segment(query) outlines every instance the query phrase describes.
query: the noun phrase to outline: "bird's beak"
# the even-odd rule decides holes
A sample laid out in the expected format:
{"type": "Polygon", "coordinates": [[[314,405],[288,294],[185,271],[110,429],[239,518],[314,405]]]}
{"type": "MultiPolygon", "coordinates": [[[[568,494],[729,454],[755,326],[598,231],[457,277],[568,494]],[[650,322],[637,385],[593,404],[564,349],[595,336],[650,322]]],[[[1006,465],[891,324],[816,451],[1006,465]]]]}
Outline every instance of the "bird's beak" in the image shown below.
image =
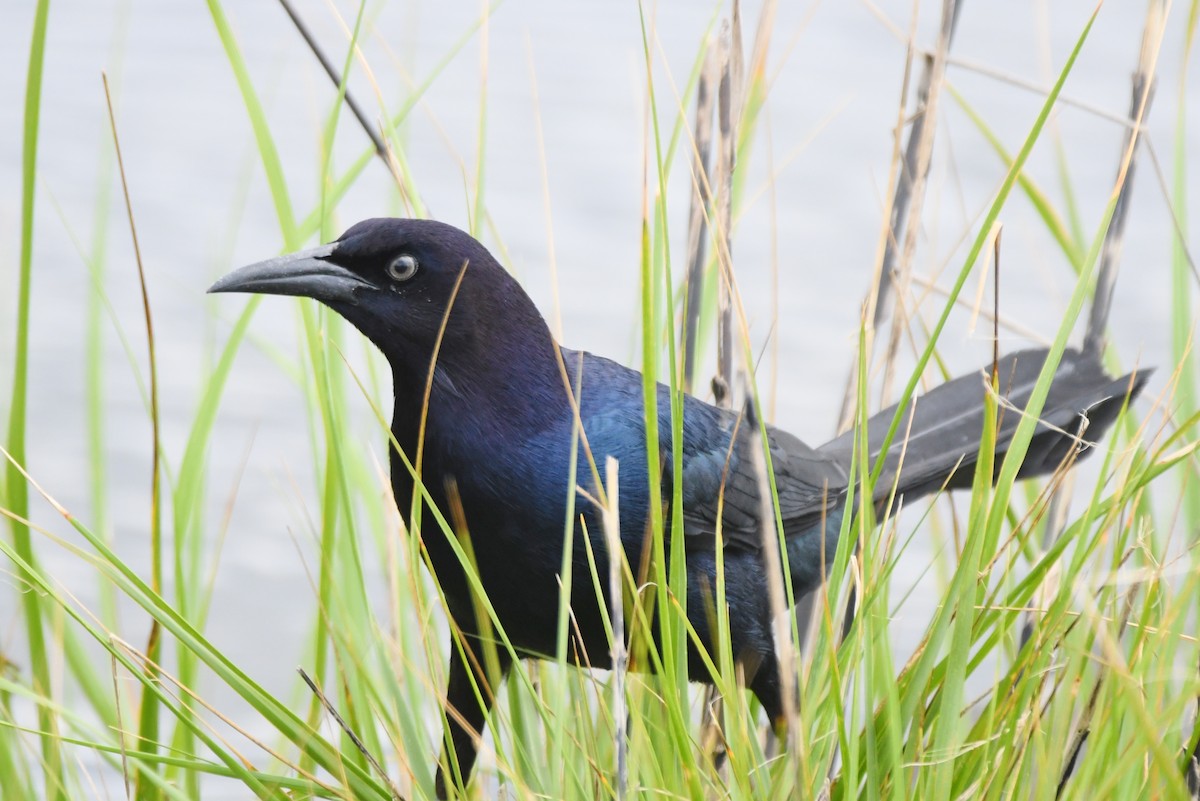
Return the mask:
{"type": "Polygon", "coordinates": [[[328,260],[336,251],[337,243],[331,243],[314,248],[270,259],[243,267],[221,278],[208,289],[208,293],[240,292],[311,297],[319,301],[350,303],[356,302],[354,291],[360,288],[375,288],[372,284],[350,271],[328,260]]]}

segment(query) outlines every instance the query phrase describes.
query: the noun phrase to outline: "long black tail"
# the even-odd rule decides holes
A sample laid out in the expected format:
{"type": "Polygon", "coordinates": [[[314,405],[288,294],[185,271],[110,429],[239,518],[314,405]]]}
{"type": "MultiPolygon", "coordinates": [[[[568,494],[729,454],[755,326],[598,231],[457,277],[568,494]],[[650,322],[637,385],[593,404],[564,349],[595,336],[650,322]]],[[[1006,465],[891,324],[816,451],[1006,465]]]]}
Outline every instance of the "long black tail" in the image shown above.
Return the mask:
{"type": "MultiPolygon", "coordinates": [[[[957,378],[917,398],[902,420],[875,488],[880,500],[887,497],[895,483],[898,493],[911,498],[944,488],[968,488],[972,485],[984,420],[985,380],[991,373],[991,364],[977,372],[957,378]]],[[[1126,399],[1137,396],[1150,374],[1147,370],[1115,379],[1106,373],[1096,356],[1067,349],[1062,358],[1043,407],[1035,433],[1018,476],[1022,478],[1054,472],[1071,453],[1085,454],[1114,422],[1126,399]]],[[[1047,350],[1024,350],[1003,357],[998,364],[999,388],[1004,401],[1000,409],[996,451],[997,466],[1006,454],[1047,356],[1047,350]]],[[[895,415],[895,405],[869,418],[867,435],[873,464],[895,415]]],[[[853,444],[852,430],[822,446],[818,450],[849,465],[853,444]]]]}

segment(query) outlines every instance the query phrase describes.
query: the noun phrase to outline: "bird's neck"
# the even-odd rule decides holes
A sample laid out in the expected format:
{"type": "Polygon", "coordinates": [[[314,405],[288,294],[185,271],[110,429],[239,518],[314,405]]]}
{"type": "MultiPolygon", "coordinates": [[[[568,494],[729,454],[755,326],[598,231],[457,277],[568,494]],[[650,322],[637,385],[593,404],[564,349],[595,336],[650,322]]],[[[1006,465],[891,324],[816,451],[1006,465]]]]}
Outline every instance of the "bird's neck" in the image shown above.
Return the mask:
{"type": "Polygon", "coordinates": [[[429,361],[412,363],[410,369],[394,370],[395,405],[393,427],[402,448],[415,448],[423,424],[425,449],[467,440],[486,442],[531,434],[572,419],[561,366],[559,347],[542,321],[539,325],[483,332],[468,343],[456,342],[454,348],[442,348],[431,374],[429,361]]]}

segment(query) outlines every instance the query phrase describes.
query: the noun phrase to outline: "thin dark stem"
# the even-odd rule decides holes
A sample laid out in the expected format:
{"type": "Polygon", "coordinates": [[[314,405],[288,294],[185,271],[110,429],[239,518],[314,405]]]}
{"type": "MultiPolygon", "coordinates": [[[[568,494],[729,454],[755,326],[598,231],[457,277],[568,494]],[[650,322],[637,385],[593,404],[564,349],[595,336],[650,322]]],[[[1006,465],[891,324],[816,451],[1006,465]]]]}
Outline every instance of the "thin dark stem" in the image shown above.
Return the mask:
{"type": "Polygon", "coordinates": [[[303,680],[323,707],[335,721],[387,786],[393,801],[405,801],[377,759],[367,748],[361,739],[340,714],[320,688],[304,669],[300,667],[298,671],[303,680]]]}
{"type": "Polygon", "coordinates": [[[923,121],[915,165],[911,175],[912,182],[909,218],[906,222],[899,258],[894,269],[881,271],[881,275],[892,274],[892,279],[898,286],[889,294],[895,299],[889,337],[883,360],[883,374],[880,396],[885,404],[890,397],[896,357],[908,323],[908,314],[903,312],[903,298],[907,295],[912,279],[912,267],[916,252],[926,190],[933,157],[933,148],[942,88],[945,81],[946,57],[952,42],[959,14],[958,0],[944,0],[942,8],[942,22],[933,57],[929,62],[929,80],[928,95],[918,115],[923,121]]]}
{"type": "Polygon", "coordinates": [[[740,25],[735,13],[733,26],[723,25],[720,38],[722,55],[721,72],[717,98],[718,143],[717,170],[717,211],[719,242],[718,264],[723,280],[719,281],[717,348],[717,374],[713,383],[714,395],[718,405],[730,406],[732,400],[733,354],[732,242],[732,205],[733,175],[736,164],[736,135],[741,97],[740,74],[741,70],[740,25]]]}
{"type": "MultiPolygon", "coordinates": [[[[343,78],[336,67],[320,47],[312,33],[300,17],[289,0],[279,0],[281,5],[335,86],[339,88],[343,88],[343,78]]],[[[343,94],[345,102],[366,134],[370,138],[379,157],[387,163],[387,148],[382,138],[371,123],[347,86],[343,94]]]]}
{"type": "MultiPolygon", "coordinates": [[[[1124,236],[1124,231],[1133,183],[1136,149],[1130,155],[1103,247],[1096,286],[1083,344],[1083,352],[1099,355],[1105,346],[1107,323],[1111,308],[1124,236]]],[[[1154,79],[1143,67],[1134,75],[1129,116],[1135,123],[1147,114],[1154,92],[1154,79]]],[[[1138,125],[1127,128],[1122,148],[1122,155],[1131,147],[1131,143],[1138,134],[1138,125]]]]}
{"type": "Polygon", "coordinates": [[[894,196],[877,288],[873,319],[874,326],[879,327],[887,316],[889,295],[892,287],[899,242],[905,228],[912,195],[913,178],[918,166],[918,157],[925,124],[928,118],[923,112],[928,98],[931,75],[932,56],[925,58],[925,66],[918,89],[917,111],[913,118],[894,196]]]}
{"type": "Polygon", "coordinates": [[[710,43],[697,87],[696,116],[694,130],[694,191],[691,198],[688,234],[688,270],[686,304],[684,326],[684,390],[691,393],[695,378],[698,328],[703,295],[704,271],[708,254],[708,210],[711,200],[712,167],[710,158],[712,137],[714,96],[713,87],[718,69],[717,48],[710,43]]]}
{"type": "Polygon", "coordinates": [[[999,378],[999,332],[1000,310],[1000,263],[1002,232],[1002,228],[997,228],[993,246],[993,356],[992,375],[993,387],[997,387],[999,378]]]}
{"type": "MultiPolygon", "coordinates": [[[[936,122],[936,103],[931,105],[930,99],[935,77],[944,76],[944,65],[954,38],[963,3],[956,0],[947,0],[943,10],[943,31],[934,52],[925,56],[923,72],[918,86],[916,103],[893,196],[882,257],[877,275],[877,284],[867,296],[866,306],[871,310],[872,330],[879,329],[888,314],[901,251],[900,244],[905,238],[914,198],[920,203],[924,192],[917,185],[917,179],[923,180],[931,162],[927,154],[932,149],[934,128],[929,126],[936,122]],[[939,63],[939,52],[941,69],[935,70],[939,63]]],[[[856,368],[852,368],[847,380],[838,425],[839,433],[853,422],[853,408],[856,397],[856,368]]],[[[873,337],[868,340],[867,350],[872,350],[873,337]]]]}
{"type": "MultiPolygon", "coordinates": [[[[1107,678],[1107,674],[1101,674],[1097,679],[1091,691],[1077,723],[1073,737],[1068,748],[1068,755],[1057,785],[1055,799],[1062,798],[1067,784],[1072,777],[1080,754],[1090,735],[1090,724],[1095,714],[1101,691],[1107,678]]],[[[1127,594],[1117,630],[1118,639],[1124,632],[1134,607],[1134,598],[1138,585],[1133,585],[1127,594]]],[[[1129,552],[1123,557],[1121,564],[1128,558],[1129,552]]],[[[1060,640],[1065,642],[1067,631],[1060,640]]]]}
{"type": "MultiPolygon", "coordinates": [[[[694,124],[694,152],[693,169],[694,191],[691,198],[688,235],[688,267],[685,316],[683,325],[684,358],[683,387],[685,392],[692,393],[695,385],[697,343],[709,242],[716,164],[712,157],[713,119],[724,48],[717,40],[710,40],[706,45],[707,51],[703,68],[697,84],[696,118],[694,124]]],[[[706,688],[704,708],[711,711],[703,720],[700,742],[715,745],[721,740],[720,727],[722,699],[714,684],[706,688]]],[[[725,756],[723,751],[714,754],[714,763],[719,764],[725,756]]],[[[717,257],[717,281],[721,280],[720,253],[717,257]]]]}

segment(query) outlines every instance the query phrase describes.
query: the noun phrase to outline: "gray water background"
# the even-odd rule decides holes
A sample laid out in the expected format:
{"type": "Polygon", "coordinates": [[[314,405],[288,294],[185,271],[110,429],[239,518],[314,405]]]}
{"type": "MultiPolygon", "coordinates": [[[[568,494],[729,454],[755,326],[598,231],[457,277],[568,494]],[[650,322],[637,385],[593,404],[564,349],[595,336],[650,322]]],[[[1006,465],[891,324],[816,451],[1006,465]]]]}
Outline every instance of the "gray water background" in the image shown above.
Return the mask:
{"type": "MultiPolygon", "coordinates": [[[[99,72],[108,69],[116,92],[118,122],[156,322],[166,454],[177,465],[216,338],[222,342],[243,301],[202,294],[217,275],[283,247],[245,111],[207,9],[199,2],[57,0],[51,6],[43,99],[35,228],[29,439],[29,471],[64,505],[89,520],[84,441],[84,309],[94,283],[74,241],[90,249],[102,153],[111,147],[99,72]]],[[[735,233],[735,262],[756,347],[777,336],[780,368],[759,373],[763,387],[777,381],[773,422],[815,443],[832,435],[857,332],[858,312],[876,253],[905,54],[901,32],[909,27],[909,0],[866,3],[781,3],[769,63],[772,85],[761,138],[747,164],[750,201],[735,233]],[[772,288],[772,253],[778,253],[778,292],[772,288]],[[772,301],[779,302],[778,327],[770,329],[772,301]]],[[[506,0],[491,15],[487,40],[486,200],[504,259],[551,320],[558,309],[563,342],[635,364],[645,79],[636,3],[506,0]],[[548,242],[551,219],[559,292],[553,294],[548,242]],[[541,158],[545,157],[550,215],[543,198],[541,158]],[[544,153],[539,150],[535,109],[544,125],[544,153]]],[[[313,494],[301,391],[276,361],[251,344],[239,356],[212,439],[211,520],[216,521],[244,457],[245,470],[215,586],[207,633],[215,644],[269,690],[286,693],[305,648],[315,606],[304,562],[314,562],[307,511],[313,494]]],[[[318,139],[333,90],[276,2],[252,0],[224,4],[266,108],[299,217],[318,203],[318,139]]],[[[480,85],[480,37],[474,37],[438,78],[405,127],[406,154],[424,198],[437,217],[465,227],[474,172],[480,85]]],[[[1168,365],[1170,215],[1148,160],[1137,177],[1111,334],[1122,362],[1168,365]]],[[[946,95],[916,270],[953,275],[1004,172],[1004,165],[946,95]]],[[[1044,87],[1050,85],[1094,7],[1090,1],[966,3],[953,54],[1044,87]]],[[[9,1],[0,30],[0,109],[0,355],[1,405],[9,401],[20,224],[21,115],[32,3],[9,1]]],[[[147,566],[150,428],[125,352],[106,325],[104,355],[109,480],[119,552],[134,565],[147,566]]],[[[381,8],[362,44],[391,110],[406,96],[405,70],[419,83],[480,15],[479,3],[390,3],[381,8]]],[[[1027,201],[1015,197],[1004,210],[1004,314],[1045,339],[1053,336],[1073,286],[1073,275],[1027,201]]],[[[1063,95],[1111,114],[1125,114],[1146,4],[1125,0],[1105,4],[1063,95]]],[[[1054,117],[1086,228],[1095,230],[1115,177],[1123,129],[1091,112],[1063,105],[1054,117]]],[[[716,7],[712,3],[662,2],[655,7],[655,88],[666,121],[716,7]]],[[[1041,96],[957,65],[949,77],[1015,153],[1037,113],[1041,96]]],[[[140,302],[126,223],[114,184],[103,289],[145,369],[140,302]]],[[[1157,109],[1150,116],[1149,138],[1168,171],[1184,31],[1179,18],[1163,44],[1157,109]]],[[[896,640],[916,637],[932,613],[934,543],[919,533],[901,565],[919,588],[895,616],[896,640]]],[[[991,357],[990,326],[954,315],[940,343],[955,373],[975,369],[991,357]]],[[[364,217],[397,212],[386,171],[374,162],[337,210],[340,228],[364,217]]],[[[298,348],[293,301],[267,299],[256,314],[251,337],[293,359],[298,348]]],[[[38,550],[52,575],[88,603],[95,599],[94,576],[81,562],[43,539],[38,550]]],[[[13,581],[0,573],[0,649],[20,663],[24,638],[13,581]]],[[[681,270],[688,186],[684,169],[676,169],[669,191],[676,270],[681,270]]],[[[296,4],[340,64],[345,41],[324,3],[296,4]]],[[[1029,160],[1029,174],[1059,201],[1053,143],[1046,136],[1029,160]]],[[[335,150],[342,168],[368,144],[345,114],[335,150]]],[[[922,2],[918,41],[930,45],[939,4],[922,2]]],[[[357,67],[350,85],[374,118],[378,112],[373,91],[357,67]]],[[[365,412],[360,443],[383,457],[383,444],[365,412]]],[[[45,504],[35,502],[34,518],[60,534],[68,530],[45,504]]],[[[141,615],[126,615],[127,637],[139,643],[147,630],[141,615]]],[[[757,22],[757,5],[746,4],[747,41],[757,22]]],[[[241,706],[218,692],[215,700],[236,716],[241,706]]],[[[928,320],[942,307],[936,297],[922,307],[928,320]]],[[[1031,340],[1007,333],[1006,350],[1031,340]]],[[[353,4],[337,4],[352,21],[353,4]]]]}

